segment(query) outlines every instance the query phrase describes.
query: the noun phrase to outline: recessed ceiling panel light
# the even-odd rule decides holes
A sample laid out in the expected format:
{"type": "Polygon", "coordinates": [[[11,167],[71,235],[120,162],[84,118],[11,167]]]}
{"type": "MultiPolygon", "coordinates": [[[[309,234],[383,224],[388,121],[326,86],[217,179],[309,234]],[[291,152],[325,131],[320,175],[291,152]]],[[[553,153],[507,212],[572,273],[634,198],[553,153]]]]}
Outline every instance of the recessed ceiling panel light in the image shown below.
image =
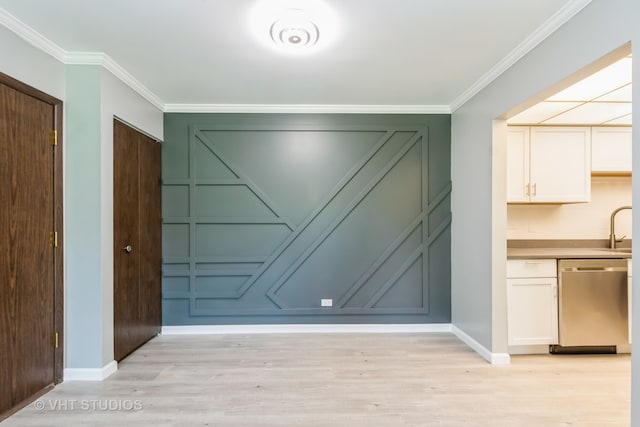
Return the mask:
{"type": "Polygon", "coordinates": [[[582,102],[550,102],[546,101],[537,104],[511,118],[506,122],[509,124],[537,124],[566,111],[579,106],[582,102]]]}
{"type": "Polygon", "coordinates": [[[614,90],[602,96],[595,99],[595,101],[624,102],[632,102],[632,84],[630,83],[620,88],[615,90],[614,90]]]}
{"type": "Polygon", "coordinates": [[[603,124],[612,125],[626,125],[631,126],[632,124],[632,114],[628,114],[621,117],[616,118],[606,122],[603,124]]]}
{"type": "Polygon", "coordinates": [[[261,0],[252,10],[250,18],[250,25],[254,34],[260,42],[270,47],[286,53],[308,53],[317,51],[331,43],[337,35],[336,17],[328,6],[319,0],[261,0]]]}
{"type": "Polygon", "coordinates": [[[575,108],[544,121],[543,124],[548,125],[562,125],[601,124],[611,120],[632,113],[632,103],[616,103],[594,102],[592,103],[585,103],[575,108]]]}
{"type": "Polygon", "coordinates": [[[629,58],[623,58],[594,74],[558,93],[547,99],[549,101],[590,101],[609,92],[613,89],[621,87],[631,82],[632,68],[632,60],[629,58]]]}

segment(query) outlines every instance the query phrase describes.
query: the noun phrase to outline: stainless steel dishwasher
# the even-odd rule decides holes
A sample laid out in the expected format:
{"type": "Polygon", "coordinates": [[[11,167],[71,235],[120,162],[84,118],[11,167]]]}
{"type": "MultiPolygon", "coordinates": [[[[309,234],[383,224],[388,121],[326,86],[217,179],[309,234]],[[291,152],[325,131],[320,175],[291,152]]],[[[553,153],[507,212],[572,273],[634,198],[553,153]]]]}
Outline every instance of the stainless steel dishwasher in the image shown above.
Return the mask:
{"type": "Polygon", "coordinates": [[[616,352],[615,346],[628,343],[627,267],[627,259],[568,259],[558,261],[559,279],[559,345],[551,348],[552,353],[571,352],[616,352]]]}

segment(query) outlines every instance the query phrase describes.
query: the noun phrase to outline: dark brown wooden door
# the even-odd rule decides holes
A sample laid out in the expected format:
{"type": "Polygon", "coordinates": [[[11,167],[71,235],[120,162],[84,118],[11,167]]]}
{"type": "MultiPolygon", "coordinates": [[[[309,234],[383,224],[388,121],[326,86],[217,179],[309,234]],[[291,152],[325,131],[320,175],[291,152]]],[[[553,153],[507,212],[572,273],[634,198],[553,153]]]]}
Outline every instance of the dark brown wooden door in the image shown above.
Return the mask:
{"type": "Polygon", "coordinates": [[[51,238],[54,230],[55,205],[54,201],[55,173],[54,148],[51,140],[56,118],[54,106],[0,82],[0,415],[4,413],[55,382],[55,280],[54,249],[51,238]]]}
{"type": "Polygon", "coordinates": [[[145,341],[159,333],[162,321],[161,307],[162,247],[161,167],[161,145],[147,136],[139,134],[139,161],[140,191],[139,217],[140,237],[140,287],[141,331],[142,337],[145,341]]]}
{"type": "Polygon", "coordinates": [[[139,300],[139,288],[140,266],[139,225],[138,204],[139,200],[138,169],[138,149],[137,136],[134,130],[116,121],[114,125],[114,340],[114,358],[119,361],[135,348],[139,300]]]}
{"type": "Polygon", "coordinates": [[[114,357],[118,362],[159,332],[161,325],[161,190],[160,182],[161,164],[160,144],[148,137],[114,119],[114,357]]]}

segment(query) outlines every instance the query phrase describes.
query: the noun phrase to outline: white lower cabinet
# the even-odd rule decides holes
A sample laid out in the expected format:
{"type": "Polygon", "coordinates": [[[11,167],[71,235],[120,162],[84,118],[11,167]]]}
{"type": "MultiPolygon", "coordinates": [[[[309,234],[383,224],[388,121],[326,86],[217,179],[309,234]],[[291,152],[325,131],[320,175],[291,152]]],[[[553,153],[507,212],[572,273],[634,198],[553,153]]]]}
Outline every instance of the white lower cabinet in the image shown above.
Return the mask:
{"type": "Polygon", "coordinates": [[[557,264],[555,259],[533,259],[529,260],[507,260],[507,309],[508,331],[508,345],[514,346],[558,344],[558,297],[557,264]]]}

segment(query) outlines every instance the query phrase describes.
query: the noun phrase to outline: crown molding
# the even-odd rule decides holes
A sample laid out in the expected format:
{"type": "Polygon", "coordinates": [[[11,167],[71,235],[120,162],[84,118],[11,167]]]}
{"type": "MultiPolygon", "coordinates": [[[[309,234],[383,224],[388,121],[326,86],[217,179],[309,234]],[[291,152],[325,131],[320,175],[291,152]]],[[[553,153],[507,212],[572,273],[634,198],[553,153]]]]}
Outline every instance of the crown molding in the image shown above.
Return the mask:
{"type": "Polygon", "coordinates": [[[571,0],[530,35],[506,56],[486,73],[470,87],[451,103],[450,110],[454,112],[482,90],[553,33],[589,4],[592,0],[571,0]]]}
{"type": "Polygon", "coordinates": [[[322,104],[165,104],[164,112],[179,113],[296,113],[300,114],[327,113],[362,114],[450,114],[451,111],[448,105],[364,105],[322,104]]]}
{"type": "Polygon", "coordinates": [[[97,65],[102,66],[105,61],[106,54],[99,52],[65,52],[64,60],[63,62],[68,65],[97,65]]]}
{"type": "Polygon", "coordinates": [[[205,113],[336,113],[359,114],[450,114],[454,112],[482,90],[589,4],[592,0],[571,0],[561,9],[542,25],[449,105],[368,105],[258,104],[167,104],[104,52],[67,52],[63,49],[0,7],[0,25],[4,26],[27,42],[65,64],[82,65],[100,65],[109,71],[150,103],[163,112],[205,113]]]}
{"type": "Polygon", "coordinates": [[[66,65],[98,65],[106,69],[150,103],[163,112],[205,113],[333,113],[362,114],[451,114],[451,108],[447,105],[360,105],[268,104],[166,104],[155,94],[119,64],[106,54],[102,52],[68,52],[27,25],[0,7],[0,25],[4,26],[29,43],[66,65]]]}
{"type": "Polygon", "coordinates": [[[108,55],[101,52],[66,52],[64,64],[75,65],[97,65],[101,66],[110,72],[137,93],[161,111],[164,111],[165,103],[156,95],[108,55]]]}
{"type": "Polygon", "coordinates": [[[0,8],[0,25],[2,25],[27,42],[66,65],[98,65],[103,67],[110,72],[158,109],[164,111],[165,103],[156,95],[115,61],[106,54],[101,52],[68,52],[29,26],[12,15],[2,8],[0,8]]]}
{"type": "Polygon", "coordinates": [[[15,17],[2,8],[0,8],[0,25],[2,25],[35,47],[45,52],[59,61],[64,63],[64,60],[66,52],[62,48],[45,37],[20,20],[15,17]]]}

